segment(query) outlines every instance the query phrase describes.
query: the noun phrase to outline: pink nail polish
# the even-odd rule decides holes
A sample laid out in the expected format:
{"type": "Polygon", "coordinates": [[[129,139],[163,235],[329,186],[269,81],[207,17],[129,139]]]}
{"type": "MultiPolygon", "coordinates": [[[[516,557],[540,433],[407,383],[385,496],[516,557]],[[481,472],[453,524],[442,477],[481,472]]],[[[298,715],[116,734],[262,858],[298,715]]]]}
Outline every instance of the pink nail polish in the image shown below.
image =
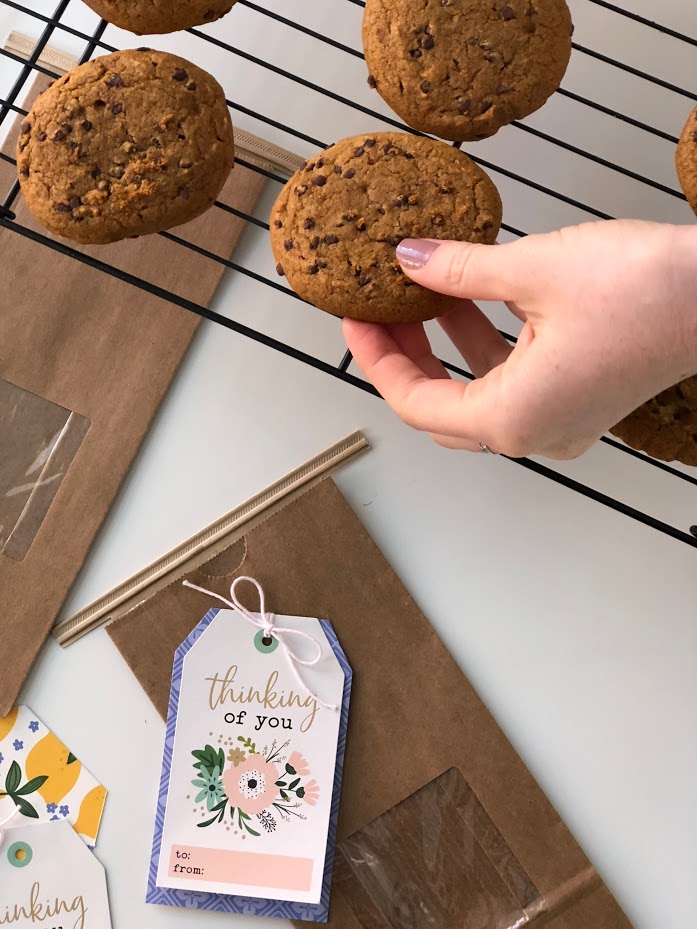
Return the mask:
{"type": "Polygon", "coordinates": [[[427,264],[432,255],[439,246],[439,242],[422,239],[406,239],[401,242],[397,248],[397,257],[401,265],[406,269],[415,271],[420,270],[427,264]]]}

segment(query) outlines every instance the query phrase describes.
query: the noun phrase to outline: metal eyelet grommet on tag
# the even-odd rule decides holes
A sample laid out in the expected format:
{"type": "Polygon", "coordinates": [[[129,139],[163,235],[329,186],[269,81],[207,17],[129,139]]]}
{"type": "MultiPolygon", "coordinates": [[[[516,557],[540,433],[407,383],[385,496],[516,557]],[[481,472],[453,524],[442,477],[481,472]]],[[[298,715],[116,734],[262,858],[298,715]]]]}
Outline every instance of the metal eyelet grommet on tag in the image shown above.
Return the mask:
{"type": "Polygon", "coordinates": [[[254,637],[254,643],[257,650],[263,654],[271,654],[277,649],[279,642],[277,638],[269,635],[261,628],[254,637]]]}
{"type": "Polygon", "coordinates": [[[27,844],[23,842],[16,842],[10,846],[7,853],[7,857],[10,865],[16,868],[23,868],[27,866],[31,863],[33,856],[32,848],[27,844]]]}

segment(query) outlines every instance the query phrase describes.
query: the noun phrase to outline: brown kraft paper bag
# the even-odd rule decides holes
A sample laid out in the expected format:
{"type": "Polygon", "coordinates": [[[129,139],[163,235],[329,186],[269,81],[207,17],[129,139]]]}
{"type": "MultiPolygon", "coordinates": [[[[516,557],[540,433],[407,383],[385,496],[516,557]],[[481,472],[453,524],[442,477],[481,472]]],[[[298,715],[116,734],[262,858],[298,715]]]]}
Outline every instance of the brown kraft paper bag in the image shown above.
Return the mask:
{"type": "MultiPolygon", "coordinates": [[[[38,651],[46,637],[201,321],[199,317],[0,225],[0,639],[1,643],[0,718],[9,712],[38,651]]],[[[160,235],[80,251],[204,306],[209,306],[225,271],[224,266],[160,235]]],[[[244,220],[216,207],[174,233],[229,260],[245,228],[244,220]]],[[[223,203],[251,213],[266,180],[258,174],[237,164],[220,198],[223,203]]],[[[0,202],[6,197],[16,177],[14,166],[2,161],[0,165],[0,202]]],[[[41,232],[19,197],[13,206],[19,224],[41,232]]],[[[13,157],[20,116],[2,150],[13,157]]],[[[48,83],[43,76],[32,86],[29,101],[48,83]]]]}
{"type": "MultiPolygon", "coordinates": [[[[184,575],[193,583],[226,595],[234,578],[242,573],[258,579],[265,591],[269,611],[325,618],[332,622],[354,673],[329,926],[333,929],[517,929],[529,925],[554,929],[631,929],[628,920],[437,635],[333,483],[328,478],[268,516],[259,519],[227,549],[184,575]]],[[[182,586],[180,579],[149,595],[109,626],[107,631],[163,718],[167,715],[174,652],[212,605],[200,594],[182,586]]]]}

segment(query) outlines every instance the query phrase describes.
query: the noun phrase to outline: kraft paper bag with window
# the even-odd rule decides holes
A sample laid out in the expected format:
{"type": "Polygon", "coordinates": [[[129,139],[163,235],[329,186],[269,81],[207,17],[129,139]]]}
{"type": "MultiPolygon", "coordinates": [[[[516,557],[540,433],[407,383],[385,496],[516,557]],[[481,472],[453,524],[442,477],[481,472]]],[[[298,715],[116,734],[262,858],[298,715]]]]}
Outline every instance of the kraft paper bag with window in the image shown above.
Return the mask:
{"type": "MultiPolygon", "coordinates": [[[[265,588],[267,608],[280,614],[324,617],[332,622],[354,674],[329,925],[336,929],[513,929],[529,926],[567,929],[631,929],[628,920],[437,635],[331,480],[325,480],[255,525],[227,549],[185,575],[190,582],[226,596],[235,576],[252,575],[265,588]]],[[[148,596],[108,628],[109,634],[164,719],[167,711],[174,653],[196,625],[209,604],[178,580],[148,596]]]]}
{"type": "MultiPolygon", "coordinates": [[[[200,322],[198,317],[0,225],[0,718],[9,710],[77,574],[200,322]]],[[[210,304],[225,270],[224,266],[159,235],[97,248],[80,248],[83,252],[204,306],[210,304]]],[[[215,207],[195,221],[176,230],[176,234],[228,260],[245,228],[244,220],[215,207]]],[[[220,198],[226,204],[251,213],[266,180],[259,174],[237,165],[220,198]]],[[[0,202],[6,197],[16,177],[14,167],[3,160],[0,164],[0,202]]],[[[19,223],[41,232],[19,198],[14,207],[19,223]]],[[[20,117],[2,150],[13,156],[20,117]]],[[[48,82],[41,77],[28,95],[31,100],[48,82]]]]}

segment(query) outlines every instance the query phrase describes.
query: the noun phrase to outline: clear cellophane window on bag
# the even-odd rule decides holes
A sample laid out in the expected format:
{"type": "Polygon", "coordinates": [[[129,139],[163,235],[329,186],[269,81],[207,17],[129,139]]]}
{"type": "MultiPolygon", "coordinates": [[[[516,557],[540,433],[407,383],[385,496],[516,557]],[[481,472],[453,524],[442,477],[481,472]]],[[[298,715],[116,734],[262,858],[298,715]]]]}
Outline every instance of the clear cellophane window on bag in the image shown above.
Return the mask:
{"type": "Polygon", "coordinates": [[[541,896],[459,770],[451,769],[338,845],[334,882],[346,898],[363,929],[518,929],[533,922],[545,910],[541,896]]]}
{"type": "Polygon", "coordinates": [[[39,530],[68,470],[91,424],[86,418],[0,378],[0,555],[19,561],[23,560],[39,530]]]}

